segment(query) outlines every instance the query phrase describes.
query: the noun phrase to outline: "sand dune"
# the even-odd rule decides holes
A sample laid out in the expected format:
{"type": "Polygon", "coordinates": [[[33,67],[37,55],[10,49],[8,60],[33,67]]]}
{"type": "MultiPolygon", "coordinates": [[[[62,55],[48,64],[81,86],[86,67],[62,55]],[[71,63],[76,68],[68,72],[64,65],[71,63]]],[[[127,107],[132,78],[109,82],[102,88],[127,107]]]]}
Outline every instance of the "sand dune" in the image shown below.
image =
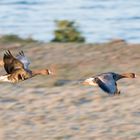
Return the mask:
{"type": "MultiPolygon", "coordinates": [[[[118,42],[111,42],[103,44],[32,44],[15,48],[7,46],[15,53],[22,49],[28,55],[32,62],[31,69],[49,67],[53,64],[57,67],[57,74],[55,78],[50,76],[46,77],[39,76],[17,84],[0,83],[0,87],[1,91],[0,96],[0,139],[3,140],[110,140],[136,140],[140,139],[140,103],[139,99],[140,93],[140,80],[139,76],[135,79],[129,80],[125,79],[118,82],[118,86],[122,93],[120,96],[110,97],[97,87],[96,88],[88,86],[81,85],[79,81],[92,75],[102,72],[110,71],[121,72],[133,72],[140,73],[140,45],[127,44],[128,43],[122,41],[118,42]]],[[[2,58],[3,51],[6,46],[2,46],[0,55],[2,58]]],[[[5,74],[3,68],[1,68],[1,74],[5,74]]]]}

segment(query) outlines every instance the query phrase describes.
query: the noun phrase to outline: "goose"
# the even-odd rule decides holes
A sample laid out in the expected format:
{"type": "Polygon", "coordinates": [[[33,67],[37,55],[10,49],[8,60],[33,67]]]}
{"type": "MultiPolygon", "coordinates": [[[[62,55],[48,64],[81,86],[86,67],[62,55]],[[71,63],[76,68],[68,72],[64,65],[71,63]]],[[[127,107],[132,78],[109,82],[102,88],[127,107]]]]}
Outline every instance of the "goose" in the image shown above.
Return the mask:
{"type": "MultiPolygon", "coordinates": [[[[0,76],[0,81],[5,82],[10,82],[14,83],[28,79],[37,75],[53,75],[53,72],[52,71],[48,69],[34,70],[30,70],[29,68],[30,62],[26,56],[25,56],[23,51],[20,51],[16,56],[15,58],[9,50],[7,50],[4,54],[3,58],[3,62],[4,68],[7,73],[8,74],[0,76]]],[[[2,65],[2,62],[1,63],[2,65]]]]}
{"type": "Polygon", "coordinates": [[[136,76],[136,74],[132,73],[126,73],[120,74],[112,72],[108,72],[106,73],[102,73],[98,75],[91,77],[87,79],[83,82],[84,85],[88,85],[97,86],[101,88],[102,90],[110,95],[119,95],[120,93],[120,92],[117,87],[117,83],[116,82],[121,79],[124,78],[135,78],[136,76]]]}

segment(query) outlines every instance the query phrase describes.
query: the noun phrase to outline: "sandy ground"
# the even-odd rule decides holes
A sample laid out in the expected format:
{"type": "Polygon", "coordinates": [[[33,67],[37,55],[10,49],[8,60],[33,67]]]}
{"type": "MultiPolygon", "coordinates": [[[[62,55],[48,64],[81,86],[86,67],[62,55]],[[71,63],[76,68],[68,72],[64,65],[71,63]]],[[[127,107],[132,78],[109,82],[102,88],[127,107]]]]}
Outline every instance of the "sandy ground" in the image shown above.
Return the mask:
{"type": "MultiPolygon", "coordinates": [[[[140,81],[139,75],[136,79],[130,79],[132,80],[125,79],[118,82],[118,86],[122,93],[120,96],[111,97],[102,91],[97,87],[83,86],[79,81],[98,73],[107,71],[124,72],[136,72],[138,76],[140,72],[140,45],[127,44],[125,41],[115,41],[103,44],[56,44],[32,44],[24,46],[20,46],[20,44],[0,45],[1,50],[0,57],[3,55],[3,50],[8,48],[16,54],[21,48],[27,54],[32,62],[31,67],[32,69],[50,67],[53,63],[57,68],[57,75],[53,77],[49,76],[44,77],[42,76],[35,77],[17,84],[0,83],[0,140],[139,140],[140,138],[140,87],[139,89],[140,81]]],[[[5,74],[3,68],[1,68],[1,74],[5,74]]]]}

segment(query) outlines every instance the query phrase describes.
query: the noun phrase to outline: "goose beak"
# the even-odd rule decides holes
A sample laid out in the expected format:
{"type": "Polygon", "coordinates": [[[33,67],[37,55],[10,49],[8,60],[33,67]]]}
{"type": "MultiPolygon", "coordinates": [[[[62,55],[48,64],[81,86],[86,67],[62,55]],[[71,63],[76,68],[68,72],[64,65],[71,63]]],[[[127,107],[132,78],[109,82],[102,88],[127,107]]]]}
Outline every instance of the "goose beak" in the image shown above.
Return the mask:
{"type": "Polygon", "coordinates": [[[55,73],[55,72],[51,70],[48,70],[48,74],[51,75],[53,75],[54,77],[55,73]]]}
{"type": "Polygon", "coordinates": [[[51,75],[52,75],[54,74],[50,71],[52,70],[48,70],[48,74],[51,75]]]}
{"type": "Polygon", "coordinates": [[[48,74],[51,75],[56,76],[56,66],[52,65],[51,66],[48,70],[48,74]]]}
{"type": "Polygon", "coordinates": [[[131,73],[132,77],[132,78],[136,78],[136,74],[135,73],[131,73]]]}

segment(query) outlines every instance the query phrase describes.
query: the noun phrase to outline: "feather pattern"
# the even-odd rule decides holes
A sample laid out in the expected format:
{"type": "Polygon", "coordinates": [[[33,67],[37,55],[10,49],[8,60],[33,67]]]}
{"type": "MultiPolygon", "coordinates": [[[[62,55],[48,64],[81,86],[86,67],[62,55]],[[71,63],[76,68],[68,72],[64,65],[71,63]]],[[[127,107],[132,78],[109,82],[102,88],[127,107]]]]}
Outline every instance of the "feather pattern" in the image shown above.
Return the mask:
{"type": "Polygon", "coordinates": [[[19,53],[16,57],[17,59],[23,63],[24,67],[24,69],[29,70],[29,67],[30,63],[29,59],[25,56],[23,51],[19,52],[19,53]]]}
{"type": "MultiPolygon", "coordinates": [[[[31,72],[25,69],[24,64],[20,59],[18,59],[12,55],[12,54],[9,50],[5,52],[3,58],[4,66],[5,70],[9,76],[7,78],[12,81],[15,82],[20,80],[24,80],[29,78],[31,76],[31,72]]],[[[24,54],[22,50],[20,53],[19,51],[19,56],[23,56],[24,59],[24,54]]]]}
{"type": "Polygon", "coordinates": [[[3,61],[4,63],[4,67],[7,73],[10,74],[14,72],[15,70],[19,69],[23,69],[24,66],[23,65],[20,61],[13,56],[9,50],[4,53],[3,61]]]}
{"type": "Polygon", "coordinates": [[[105,73],[98,76],[98,77],[100,80],[98,82],[99,87],[105,91],[106,92],[110,94],[114,94],[115,93],[117,89],[115,79],[114,81],[112,73],[105,73]]]}
{"type": "Polygon", "coordinates": [[[110,93],[111,92],[109,87],[102,81],[98,78],[95,78],[95,80],[98,85],[101,89],[107,93],[110,93]]]}

